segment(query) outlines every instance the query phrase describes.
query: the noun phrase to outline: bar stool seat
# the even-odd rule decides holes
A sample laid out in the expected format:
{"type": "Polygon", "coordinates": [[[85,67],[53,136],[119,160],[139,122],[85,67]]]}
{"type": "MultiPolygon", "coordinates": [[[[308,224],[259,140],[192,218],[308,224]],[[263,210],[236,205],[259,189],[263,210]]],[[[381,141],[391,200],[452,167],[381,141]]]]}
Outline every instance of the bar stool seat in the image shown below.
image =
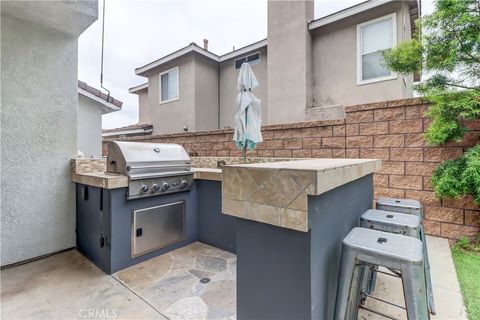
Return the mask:
{"type": "Polygon", "coordinates": [[[370,209],[365,212],[361,217],[361,227],[368,228],[388,232],[401,234],[417,238],[421,240],[420,232],[421,228],[421,219],[415,215],[382,210],[370,209]]]}
{"type": "Polygon", "coordinates": [[[384,198],[378,198],[376,201],[376,209],[382,210],[416,215],[423,219],[423,207],[419,201],[411,199],[384,198]]]}
{"type": "MultiPolygon", "coordinates": [[[[408,236],[421,240],[421,220],[418,216],[411,214],[407,214],[381,210],[371,209],[362,214],[360,223],[361,227],[408,236]]],[[[362,286],[365,293],[371,294],[375,290],[377,275],[377,266],[366,267],[362,286]]]]}
{"type": "Polygon", "coordinates": [[[423,247],[421,241],[415,238],[364,228],[354,228],[343,241],[341,267],[338,285],[334,320],[347,320],[357,319],[359,308],[363,307],[360,302],[363,272],[365,265],[377,265],[398,271],[402,279],[407,315],[409,320],[424,320],[429,319],[426,290],[423,247]]]}

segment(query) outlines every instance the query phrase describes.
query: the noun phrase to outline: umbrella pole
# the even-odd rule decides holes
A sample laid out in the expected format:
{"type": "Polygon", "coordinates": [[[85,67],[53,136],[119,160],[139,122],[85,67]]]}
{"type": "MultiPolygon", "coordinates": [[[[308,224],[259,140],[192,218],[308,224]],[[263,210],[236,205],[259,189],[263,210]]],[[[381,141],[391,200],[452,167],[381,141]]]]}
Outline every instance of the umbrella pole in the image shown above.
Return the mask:
{"type": "MultiPolygon", "coordinates": [[[[243,150],[242,149],[243,162],[246,163],[247,144],[247,140],[245,137],[245,142],[243,150]]],[[[247,118],[248,106],[245,110],[245,133],[247,130],[246,131],[247,126],[247,118]]]]}

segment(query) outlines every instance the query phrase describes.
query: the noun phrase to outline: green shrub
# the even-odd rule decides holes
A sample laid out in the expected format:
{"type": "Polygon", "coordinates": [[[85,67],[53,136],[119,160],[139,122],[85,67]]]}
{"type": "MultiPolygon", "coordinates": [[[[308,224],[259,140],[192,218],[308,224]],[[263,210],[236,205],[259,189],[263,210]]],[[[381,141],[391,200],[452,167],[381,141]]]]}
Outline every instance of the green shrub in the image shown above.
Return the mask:
{"type": "Polygon", "coordinates": [[[463,195],[469,194],[474,196],[474,201],[476,204],[480,204],[480,145],[478,145],[470,149],[459,158],[443,162],[434,172],[431,181],[437,195],[437,196],[442,197],[457,198],[463,195]]]}

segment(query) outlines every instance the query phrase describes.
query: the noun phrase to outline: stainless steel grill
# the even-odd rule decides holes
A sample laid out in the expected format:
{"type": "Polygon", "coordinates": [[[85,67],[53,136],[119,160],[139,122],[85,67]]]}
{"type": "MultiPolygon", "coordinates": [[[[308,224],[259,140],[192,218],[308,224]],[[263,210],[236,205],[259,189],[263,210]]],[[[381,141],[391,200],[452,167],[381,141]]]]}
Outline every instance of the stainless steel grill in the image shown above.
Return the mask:
{"type": "Polygon", "coordinates": [[[184,148],[177,144],[149,143],[117,141],[108,143],[107,169],[108,172],[127,175],[129,179],[129,183],[127,195],[127,199],[134,199],[143,197],[147,197],[188,190],[193,187],[193,173],[191,170],[191,160],[184,148]]]}

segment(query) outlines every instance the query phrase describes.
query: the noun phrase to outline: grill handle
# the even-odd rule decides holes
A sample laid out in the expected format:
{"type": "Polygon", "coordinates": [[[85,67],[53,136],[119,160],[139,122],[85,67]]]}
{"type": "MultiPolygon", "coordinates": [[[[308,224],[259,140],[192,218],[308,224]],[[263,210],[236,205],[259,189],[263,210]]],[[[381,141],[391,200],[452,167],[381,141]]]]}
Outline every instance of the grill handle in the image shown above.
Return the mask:
{"type": "Polygon", "coordinates": [[[156,169],[175,168],[179,168],[183,167],[189,170],[191,165],[189,164],[165,164],[167,165],[149,166],[137,166],[127,165],[127,169],[128,171],[132,170],[147,169],[156,169]]]}

